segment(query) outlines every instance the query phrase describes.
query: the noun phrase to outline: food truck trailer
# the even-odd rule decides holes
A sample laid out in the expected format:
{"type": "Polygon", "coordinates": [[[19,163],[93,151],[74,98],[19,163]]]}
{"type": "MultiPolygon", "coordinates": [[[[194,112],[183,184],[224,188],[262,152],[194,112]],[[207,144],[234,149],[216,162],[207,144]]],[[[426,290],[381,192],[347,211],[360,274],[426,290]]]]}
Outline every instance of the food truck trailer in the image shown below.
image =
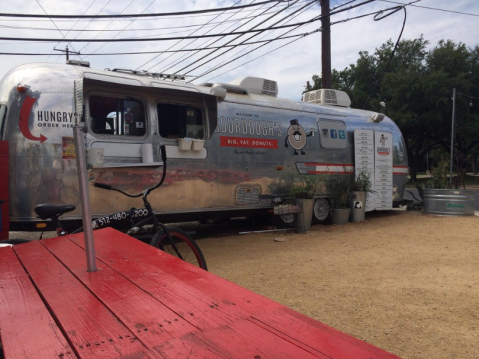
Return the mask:
{"type": "MultiPolygon", "coordinates": [[[[309,175],[347,173],[363,168],[370,172],[374,192],[368,196],[367,210],[383,210],[402,205],[408,169],[405,144],[399,128],[385,114],[350,108],[350,99],[345,92],[325,89],[304,93],[302,102],[277,98],[278,85],[275,81],[253,77],[242,78],[228,83],[207,83],[196,85],[186,83],[181,76],[148,73],[126,70],[95,70],[86,62],[70,60],[65,64],[39,63],[23,65],[11,70],[0,83],[0,139],[8,141],[10,174],[9,185],[9,214],[11,230],[36,230],[40,222],[33,210],[38,203],[79,205],[79,189],[72,127],[77,123],[84,126],[89,183],[100,182],[134,193],[158,182],[162,167],[160,146],[165,144],[168,161],[165,184],[151,195],[150,201],[160,219],[166,222],[214,219],[247,216],[268,216],[275,205],[286,200],[284,193],[276,193],[272,184],[286,174],[309,175]]],[[[99,217],[140,205],[136,201],[119,194],[90,186],[90,198],[93,217],[99,217]]],[[[316,197],[313,216],[315,221],[325,220],[330,212],[328,199],[326,194],[316,197]]],[[[65,223],[78,224],[82,214],[78,209],[61,217],[65,223]]]]}

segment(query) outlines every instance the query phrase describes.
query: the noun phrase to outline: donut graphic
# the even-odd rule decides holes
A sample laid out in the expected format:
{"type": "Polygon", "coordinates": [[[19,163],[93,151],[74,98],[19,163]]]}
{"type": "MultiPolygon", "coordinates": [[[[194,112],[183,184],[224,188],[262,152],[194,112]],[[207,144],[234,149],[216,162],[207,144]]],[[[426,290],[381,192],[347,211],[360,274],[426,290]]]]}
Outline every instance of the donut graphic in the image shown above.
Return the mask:
{"type": "Polygon", "coordinates": [[[306,144],[307,138],[313,135],[313,131],[307,135],[304,129],[299,123],[297,119],[290,120],[290,126],[287,132],[287,136],[285,140],[285,147],[288,148],[288,141],[290,146],[294,149],[294,155],[298,155],[298,149],[301,153],[302,156],[306,153],[303,150],[306,144]]]}

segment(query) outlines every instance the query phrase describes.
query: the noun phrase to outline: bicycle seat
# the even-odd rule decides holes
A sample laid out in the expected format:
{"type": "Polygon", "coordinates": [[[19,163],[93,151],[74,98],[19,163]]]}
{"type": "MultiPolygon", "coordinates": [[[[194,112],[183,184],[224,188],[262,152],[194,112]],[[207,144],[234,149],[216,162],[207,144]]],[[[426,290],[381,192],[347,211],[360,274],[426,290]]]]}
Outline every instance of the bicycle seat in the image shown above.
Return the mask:
{"type": "Polygon", "coordinates": [[[39,216],[39,218],[44,220],[50,218],[54,216],[60,216],[65,213],[70,212],[76,209],[75,205],[60,205],[42,204],[38,204],[40,205],[36,205],[34,209],[35,213],[39,216]]]}

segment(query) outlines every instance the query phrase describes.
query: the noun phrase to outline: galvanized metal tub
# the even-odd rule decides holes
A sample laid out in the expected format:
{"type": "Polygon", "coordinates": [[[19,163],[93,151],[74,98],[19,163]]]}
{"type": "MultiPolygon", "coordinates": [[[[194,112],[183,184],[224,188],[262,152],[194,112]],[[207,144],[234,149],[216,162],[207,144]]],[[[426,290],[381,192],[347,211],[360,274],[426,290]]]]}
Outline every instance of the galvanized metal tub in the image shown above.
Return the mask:
{"type": "Polygon", "coordinates": [[[470,190],[437,189],[424,189],[424,198],[423,213],[430,214],[452,216],[461,216],[474,215],[474,191],[470,190]]]}

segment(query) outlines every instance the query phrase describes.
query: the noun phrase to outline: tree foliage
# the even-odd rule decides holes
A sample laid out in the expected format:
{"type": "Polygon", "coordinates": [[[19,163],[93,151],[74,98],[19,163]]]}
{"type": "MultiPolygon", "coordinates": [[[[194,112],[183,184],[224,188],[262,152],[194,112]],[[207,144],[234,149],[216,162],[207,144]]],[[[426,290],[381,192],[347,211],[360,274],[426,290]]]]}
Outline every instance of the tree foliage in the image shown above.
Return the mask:
{"type": "MultiPolygon", "coordinates": [[[[383,44],[372,54],[362,50],[356,63],[340,71],[332,70],[332,87],[347,92],[352,101],[351,107],[379,111],[379,101],[387,102],[386,114],[395,121],[401,130],[406,141],[409,163],[414,179],[419,165],[425,156],[433,150],[440,148],[444,151],[450,152],[452,109],[452,96],[453,88],[457,89],[455,139],[456,165],[458,169],[465,165],[476,164],[479,144],[479,99],[471,106],[471,96],[479,98],[479,45],[469,49],[462,43],[457,44],[449,40],[441,40],[433,49],[427,50],[429,42],[422,37],[417,39],[401,41],[381,83],[376,88],[369,101],[365,103],[367,99],[386,67],[394,46],[391,40],[383,44]]],[[[321,89],[321,77],[313,75],[313,89],[321,89]]]]}

